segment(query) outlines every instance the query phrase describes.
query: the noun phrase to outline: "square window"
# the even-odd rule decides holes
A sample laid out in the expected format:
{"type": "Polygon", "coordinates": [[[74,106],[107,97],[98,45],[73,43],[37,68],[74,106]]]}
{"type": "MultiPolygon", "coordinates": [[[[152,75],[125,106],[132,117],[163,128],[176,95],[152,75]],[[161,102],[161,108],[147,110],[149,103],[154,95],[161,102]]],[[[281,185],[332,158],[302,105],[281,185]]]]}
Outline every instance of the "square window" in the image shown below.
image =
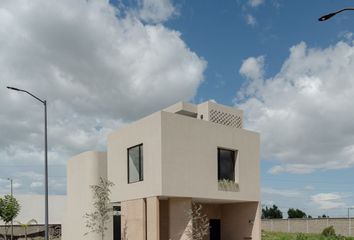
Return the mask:
{"type": "Polygon", "coordinates": [[[218,149],[218,180],[224,180],[235,181],[235,167],[237,151],[219,148],[218,149]]]}
{"type": "Polygon", "coordinates": [[[128,183],[132,183],[140,181],[143,181],[143,145],[141,144],[136,146],[135,146],[128,149],[128,183]]]}

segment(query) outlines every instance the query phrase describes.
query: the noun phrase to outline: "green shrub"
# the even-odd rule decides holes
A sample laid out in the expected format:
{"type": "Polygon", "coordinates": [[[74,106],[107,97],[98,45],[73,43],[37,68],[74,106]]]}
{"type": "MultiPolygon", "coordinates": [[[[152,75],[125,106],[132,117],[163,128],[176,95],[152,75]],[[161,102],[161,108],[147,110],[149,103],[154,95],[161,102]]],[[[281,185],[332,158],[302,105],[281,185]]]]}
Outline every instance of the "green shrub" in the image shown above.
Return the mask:
{"type": "Polygon", "coordinates": [[[301,233],[300,233],[296,235],[296,240],[307,240],[308,238],[305,234],[301,233]]]}
{"type": "Polygon", "coordinates": [[[339,235],[338,235],[334,238],[337,240],[346,240],[347,238],[343,236],[339,235]]]}
{"type": "Polygon", "coordinates": [[[333,226],[329,226],[329,227],[324,228],[322,232],[322,235],[326,237],[335,237],[336,235],[335,230],[333,226]]]}

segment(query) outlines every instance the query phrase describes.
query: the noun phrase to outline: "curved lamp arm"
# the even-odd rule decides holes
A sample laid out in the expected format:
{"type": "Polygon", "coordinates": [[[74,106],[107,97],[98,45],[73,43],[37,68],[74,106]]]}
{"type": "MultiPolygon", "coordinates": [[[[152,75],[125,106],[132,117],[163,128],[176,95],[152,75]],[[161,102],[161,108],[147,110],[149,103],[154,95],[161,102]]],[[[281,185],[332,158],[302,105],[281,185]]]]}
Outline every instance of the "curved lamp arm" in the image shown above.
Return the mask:
{"type": "Polygon", "coordinates": [[[354,10],[354,8],[345,8],[340,10],[339,10],[335,12],[330,13],[322,16],[317,20],[321,21],[325,21],[338,14],[344,11],[347,11],[354,10]]]}

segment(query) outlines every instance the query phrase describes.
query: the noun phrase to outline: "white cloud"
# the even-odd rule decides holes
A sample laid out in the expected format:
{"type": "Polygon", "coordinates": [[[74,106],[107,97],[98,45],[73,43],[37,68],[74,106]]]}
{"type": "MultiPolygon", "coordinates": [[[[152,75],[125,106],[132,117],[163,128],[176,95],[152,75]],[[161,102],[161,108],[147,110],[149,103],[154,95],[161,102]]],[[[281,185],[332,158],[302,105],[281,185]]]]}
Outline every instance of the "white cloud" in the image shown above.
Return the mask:
{"type": "Polygon", "coordinates": [[[343,197],[341,194],[337,193],[321,193],[311,196],[311,201],[318,206],[319,209],[326,209],[324,210],[331,209],[342,208],[346,206],[345,202],[343,201],[343,197]]]}
{"type": "Polygon", "coordinates": [[[248,4],[252,7],[257,7],[265,2],[263,1],[265,0],[248,0],[248,4]]]}
{"type": "Polygon", "coordinates": [[[34,188],[43,187],[43,183],[41,182],[32,182],[30,185],[31,188],[34,188]]]}
{"type": "Polygon", "coordinates": [[[145,21],[150,23],[154,23],[163,22],[167,20],[178,13],[173,5],[170,1],[171,0],[139,0],[140,8],[138,11],[138,13],[141,19],[145,21]]]}
{"type": "Polygon", "coordinates": [[[321,169],[331,169],[348,168],[354,166],[354,111],[352,99],[354,95],[354,44],[340,41],[336,44],[323,49],[308,48],[304,42],[292,47],[288,58],[284,63],[279,73],[268,79],[264,79],[264,63],[256,59],[263,59],[263,57],[253,57],[245,60],[240,69],[240,73],[249,80],[247,85],[237,93],[238,107],[244,108],[245,114],[246,127],[261,132],[262,159],[277,160],[280,164],[271,169],[271,173],[289,172],[294,173],[307,173],[321,169]]]}
{"type": "Polygon", "coordinates": [[[257,57],[251,57],[243,61],[243,62],[239,71],[240,74],[245,77],[249,80],[247,87],[247,88],[243,89],[243,91],[238,92],[238,97],[243,98],[246,96],[251,94],[256,90],[263,84],[264,68],[265,57],[264,56],[261,56],[257,57]]]}
{"type": "Polygon", "coordinates": [[[263,56],[256,57],[251,57],[243,61],[242,65],[239,71],[240,73],[241,74],[247,78],[253,81],[256,81],[262,78],[263,78],[264,70],[264,56],[263,56]]]}
{"type": "MultiPolygon", "coordinates": [[[[25,89],[48,101],[48,110],[49,158],[51,183],[60,193],[65,192],[65,162],[72,155],[87,150],[105,149],[106,133],[126,123],[181,100],[189,100],[193,98],[203,78],[206,62],[189,49],[181,38],[181,34],[160,24],[153,25],[142,22],[138,16],[131,14],[132,9],[117,9],[106,1],[96,0],[66,0],[51,2],[44,0],[29,1],[21,0],[2,0],[0,4],[0,103],[0,125],[1,133],[0,146],[0,175],[15,178],[22,181],[21,191],[26,192],[34,180],[32,176],[23,176],[22,173],[33,173],[35,177],[43,172],[43,106],[26,94],[6,90],[7,85],[25,89]],[[129,14],[116,14],[124,10],[129,14]]],[[[162,21],[172,15],[168,11],[170,1],[142,1],[142,7],[152,8],[151,22],[155,13],[157,21],[162,21]]]]}
{"type": "Polygon", "coordinates": [[[347,31],[343,31],[339,33],[338,36],[339,38],[343,38],[345,40],[349,42],[352,42],[353,40],[353,36],[354,36],[353,32],[347,31]]]}
{"type": "Polygon", "coordinates": [[[289,189],[284,189],[266,188],[262,188],[261,191],[264,194],[276,195],[284,197],[294,197],[301,196],[301,192],[297,191],[299,190],[289,189]]]}
{"type": "Polygon", "coordinates": [[[252,14],[248,14],[245,16],[246,22],[247,24],[253,26],[255,26],[257,24],[257,20],[256,19],[252,14]]]}
{"type": "Polygon", "coordinates": [[[308,185],[304,187],[304,189],[310,191],[315,190],[315,187],[310,185],[308,185]]]}
{"type": "Polygon", "coordinates": [[[311,168],[307,167],[309,166],[305,164],[288,164],[283,166],[281,165],[277,165],[273,167],[268,170],[268,173],[272,174],[276,174],[284,172],[292,173],[297,174],[306,174],[311,173],[316,169],[315,167],[311,168]]]}
{"type": "Polygon", "coordinates": [[[339,216],[343,216],[342,214],[346,213],[347,207],[350,206],[349,202],[351,202],[352,194],[343,192],[314,193],[316,189],[312,186],[306,186],[303,188],[284,188],[262,187],[261,191],[262,195],[262,205],[269,206],[275,204],[282,210],[285,215],[289,208],[298,208],[304,210],[308,214],[314,216],[321,215],[324,213],[328,214],[332,217],[339,216]]]}
{"type": "Polygon", "coordinates": [[[21,183],[15,182],[13,184],[13,189],[17,189],[21,187],[23,185],[21,183]]]}

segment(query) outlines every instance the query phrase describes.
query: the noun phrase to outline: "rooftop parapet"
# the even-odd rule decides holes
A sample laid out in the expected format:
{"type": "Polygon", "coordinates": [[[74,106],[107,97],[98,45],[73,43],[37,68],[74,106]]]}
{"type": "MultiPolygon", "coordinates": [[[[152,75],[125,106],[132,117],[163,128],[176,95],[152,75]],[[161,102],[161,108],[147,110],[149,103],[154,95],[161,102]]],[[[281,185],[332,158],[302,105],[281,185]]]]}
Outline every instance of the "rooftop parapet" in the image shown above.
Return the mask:
{"type": "Polygon", "coordinates": [[[163,110],[164,111],[179,114],[195,118],[197,118],[198,112],[198,110],[197,105],[196,105],[189,103],[183,102],[179,102],[163,110]]]}
{"type": "Polygon", "coordinates": [[[169,107],[163,111],[184,115],[190,117],[197,118],[206,121],[208,121],[228,126],[230,127],[241,128],[243,127],[243,111],[232,107],[228,107],[223,105],[218,104],[212,101],[208,101],[197,105],[183,102],[180,102],[169,107]]]}

